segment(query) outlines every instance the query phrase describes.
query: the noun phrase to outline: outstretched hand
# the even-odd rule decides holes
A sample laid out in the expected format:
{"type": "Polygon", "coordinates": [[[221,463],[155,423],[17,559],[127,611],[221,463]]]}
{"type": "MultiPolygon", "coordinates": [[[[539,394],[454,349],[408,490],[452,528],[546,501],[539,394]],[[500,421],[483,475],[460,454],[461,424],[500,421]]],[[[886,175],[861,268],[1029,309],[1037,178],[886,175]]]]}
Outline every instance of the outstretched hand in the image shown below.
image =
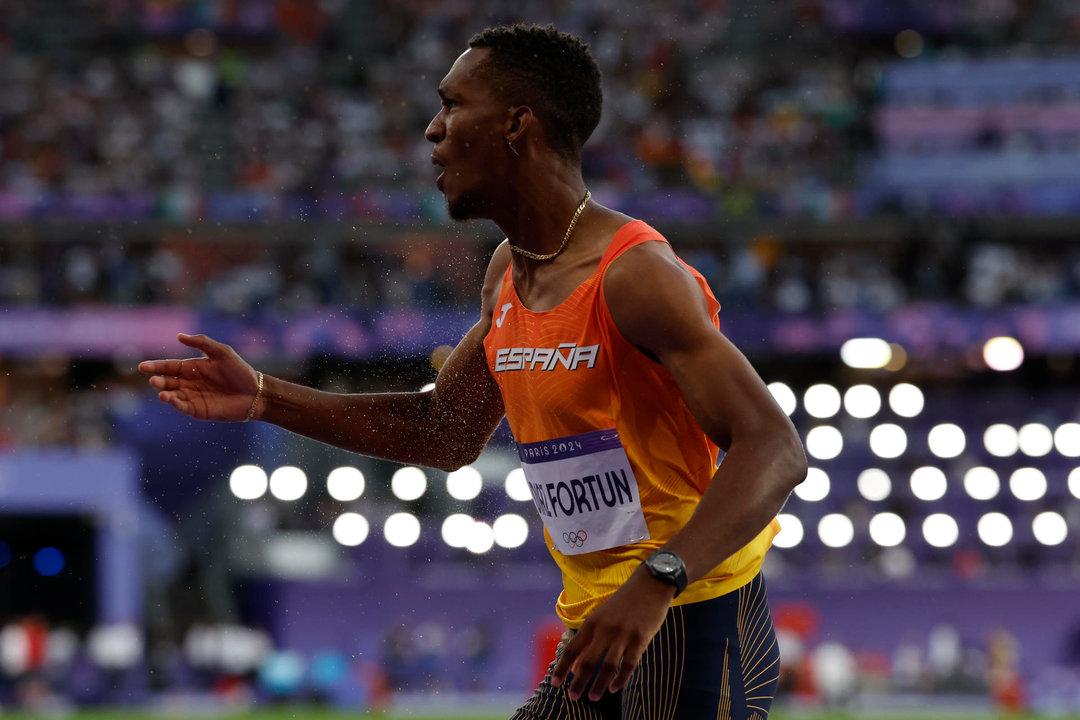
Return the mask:
{"type": "Polygon", "coordinates": [[[558,688],[570,674],[574,676],[568,691],[571,699],[576,701],[588,688],[590,700],[599,700],[605,691],[619,692],[628,682],[652,639],[662,625],[676,588],[655,581],[643,567],[637,569],[615,594],[591,613],[564,649],[551,675],[551,684],[558,688]]]}
{"type": "Polygon", "coordinates": [[[183,344],[204,352],[202,358],[150,360],[141,362],[138,367],[140,372],[151,375],[148,383],[158,390],[159,399],[184,414],[199,420],[238,421],[246,419],[257,391],[257,372],[228,345],[216,341],[204,335],[191,335],[180,333],[177,338],[183,344]]]}

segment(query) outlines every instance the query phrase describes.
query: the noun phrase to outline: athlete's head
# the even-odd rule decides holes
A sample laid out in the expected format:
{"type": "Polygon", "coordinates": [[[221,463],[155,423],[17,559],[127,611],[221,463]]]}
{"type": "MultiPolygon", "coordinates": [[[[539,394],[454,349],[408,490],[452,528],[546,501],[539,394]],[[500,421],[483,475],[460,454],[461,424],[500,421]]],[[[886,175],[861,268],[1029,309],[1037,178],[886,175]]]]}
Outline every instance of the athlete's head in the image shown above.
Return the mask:
{"type": "Polygon", "coordinates": [[[543,157],[579,166],[582,147],[599,122],[601,107],[600,74],[595,60],[584,42],[551,26],[519,25],[486,29],[469,40],[469,49],[459,57],[438,87],[443,107],[428,126],[425,137],[435,144],[432,160],[446,168],[438,183],[447,200],[451,218],[464,219],[492,216],[492,209],[511,182],[511,178],[525,166],[519,155],[527,145],[543,157]]]}

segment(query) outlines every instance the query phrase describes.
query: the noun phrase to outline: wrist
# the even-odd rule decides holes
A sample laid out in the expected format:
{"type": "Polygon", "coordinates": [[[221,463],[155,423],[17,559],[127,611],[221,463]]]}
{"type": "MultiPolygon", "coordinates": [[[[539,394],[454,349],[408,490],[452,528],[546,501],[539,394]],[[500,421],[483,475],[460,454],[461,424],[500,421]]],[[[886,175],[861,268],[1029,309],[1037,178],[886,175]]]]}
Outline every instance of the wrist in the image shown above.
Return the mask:
{"type": "Polygon", "coordinates": [[[643,562],[644,567],[654,581],[671,589],[673,599],[679,595],[685,588],[687,584],[687,574],[685,564],[679,555],[670,550],[661,549],[656,551],[643,562]]]}

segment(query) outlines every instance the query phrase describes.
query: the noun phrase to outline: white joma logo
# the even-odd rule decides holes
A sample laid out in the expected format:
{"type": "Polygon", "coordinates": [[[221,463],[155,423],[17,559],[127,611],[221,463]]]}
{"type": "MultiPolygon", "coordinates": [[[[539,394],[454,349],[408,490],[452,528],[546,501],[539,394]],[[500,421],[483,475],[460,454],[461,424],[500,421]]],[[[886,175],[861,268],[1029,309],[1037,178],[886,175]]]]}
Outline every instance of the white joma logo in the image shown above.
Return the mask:
{"type": "Polygon", "coordinates": [[[500,309],[502,313],[500,317],[496,321],[496,326],[501,328],[504,322],[507,312],[513,307],[512,303],[505,303],[500,309]]]}
{"type": "Polygon", "coordinates": [[[556,348],[540,348],[526,347],[500,348],[496,352],[495,372],[522,370],[534,370],[551,371],[560,366],[572,371],[577,370],[583,362],[587,368],[593,368],[597,359],[599,344],[579,347],[574,343],[562,343],[556,348]]]}

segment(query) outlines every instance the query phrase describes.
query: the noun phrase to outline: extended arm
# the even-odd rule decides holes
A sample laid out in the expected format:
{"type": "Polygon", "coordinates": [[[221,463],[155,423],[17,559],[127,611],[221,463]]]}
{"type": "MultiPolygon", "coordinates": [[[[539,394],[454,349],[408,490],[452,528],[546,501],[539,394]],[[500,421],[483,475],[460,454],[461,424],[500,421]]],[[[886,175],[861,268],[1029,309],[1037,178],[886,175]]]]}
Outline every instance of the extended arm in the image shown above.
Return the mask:
{"type": "MultiPolygon", "coordinates": [[[[501,396],[487,366],[483,341],[491,322],[492,310],[502,274],[510,260],[505,246],[497,250],[490,263],[484,285],[481,318],[456,347],[440,371],[433,391],[398,393],[336,394],[313,389],[268,376],[254,409],[254,419],[270,422],[293,432],[364,455],[452,470],[475,460],[504,414],[501,396]]],[[[141,362],[139,370],[152,376],[149,383],[159,390],[159,398],[181,412],[201,420],[243,421],[256,395],[256,372],[228,346],[201,335],[180,335],[180,341],[205,353],[203,358],[141,362]]]]}
{"type": "MultiPolygon", "coordinates": [[[[702,430],[727,453],[688,523],[664,545],[684,558],[690,583],[700,578],[757,536],[780,510],[792,489],[806,476],[806,460],[796,431],[745,357],[713,326],[701,289],[665,243],[651,242],[632,248],[612,264],[605,278],[605,298],[619,332],[630,342],[655,356],[671,375],[702,430]]],[[[589,696],[597,699],[605,689],[617,690],[625,685],[667,612],[675,589],[654,579],[640,566],[611,598],[587,618],[552,674],[553,685],[560,685],[570,671],[575,676],[569,692],[574,699],[584,691],[590,677],[597,671],[589,696]]]]}

